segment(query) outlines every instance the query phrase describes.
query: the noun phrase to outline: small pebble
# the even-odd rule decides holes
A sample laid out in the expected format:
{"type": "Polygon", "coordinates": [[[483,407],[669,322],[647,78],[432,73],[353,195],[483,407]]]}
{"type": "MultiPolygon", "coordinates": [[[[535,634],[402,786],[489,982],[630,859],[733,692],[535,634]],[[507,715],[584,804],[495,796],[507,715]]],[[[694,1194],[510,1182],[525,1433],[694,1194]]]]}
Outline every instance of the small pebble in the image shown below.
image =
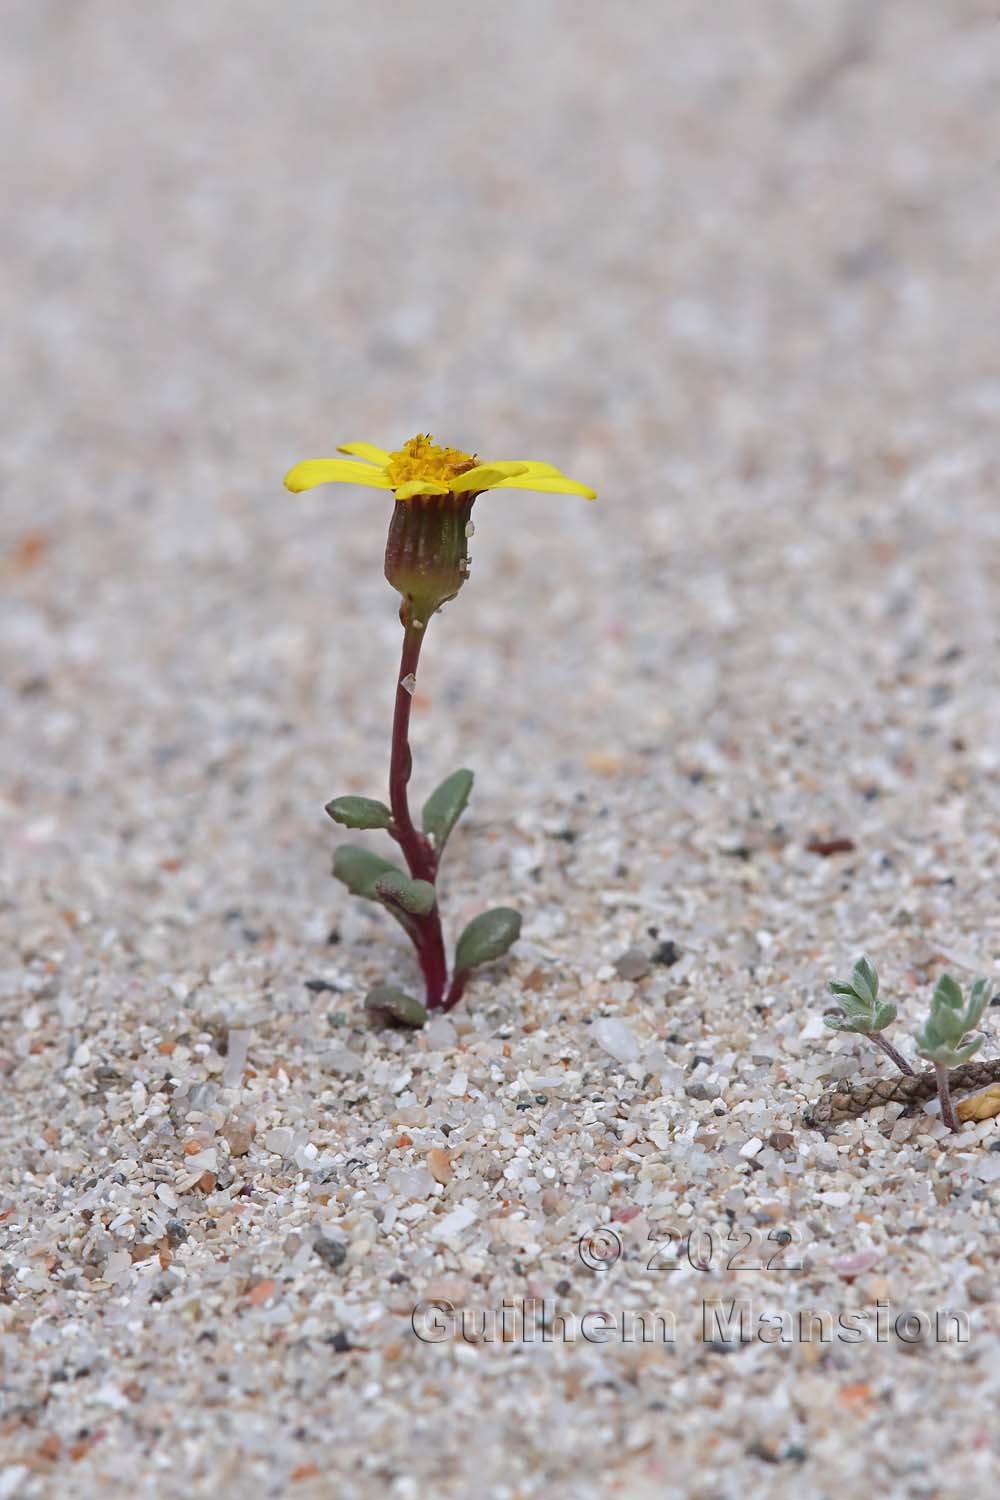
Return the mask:
{"type": "Polygon", "coordinates": [[[633,947],[626,950],[619,958],[615,960],[614,967],[617,973],[622,979],[635,982],[645,977],[650,971],[650,959],[645,951],[637,947],[633,947]]]}
{"type": "Polygon", "coordinates": [[[348,1247],[341,1241],[320,1233],[314,1238],[313,1247],[317,1255],[329,1269],[334,1270],[342,1266],[347,1257],[348,1247]]]}
{"type": "Polygon", "coordinates": [[[231,1156],[237,1158],[247,1155],[254,1138],[255,1130],[253,1122],[235,1119],[230,1119],[223,1127],[222,1134],[228,1145],[231,1156]]]}
{"type": "Polygon", "coordinates": [[[427,1154],[426,1160],[427,1166],[431,1174],[438,1183],[444,1185],[450,1182],[454,1174],[450,1158],[447,1152],[440,1148],[433,1148],[427,1154]]]}
{"type": "Polygon", "coordinates": [[[598,1045],[618,1062],[625,1064],[635,1061],[639,1057],[641,1049],[637,1040],[627,1025],[617,1017],[604,1017],[595,1021],[591,1028],[591,1033],[598,1045]]]}

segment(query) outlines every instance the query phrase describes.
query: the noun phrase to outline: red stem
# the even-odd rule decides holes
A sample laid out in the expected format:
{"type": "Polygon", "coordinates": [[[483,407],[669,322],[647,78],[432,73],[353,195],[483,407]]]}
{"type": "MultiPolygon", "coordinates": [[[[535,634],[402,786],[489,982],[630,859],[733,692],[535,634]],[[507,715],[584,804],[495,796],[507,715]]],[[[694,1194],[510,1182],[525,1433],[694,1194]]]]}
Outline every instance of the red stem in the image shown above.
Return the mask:
{"type": "MultiPolygon", "coordinates": [[[[412,757],[409,742],[409,724],[415,679],[425,627],[405,618],[405,605],[401,615],[404,632],[393,719],[389,787],[393,826],[390,831],[402,850],[412,877],[434,883],[437,871],[437,858],[431,841],[414,826],[409,808],[407,790],[412,768],[412,757]]],[[[419,937],[414,939],[425,982],[427,1010],[442,1007],[447,979],[447,964],[437,903],[427,915],[416,919],[419,937]]]]}
{"type": "Polygon", "coordinates": [[[458,1004],[464,993],[470,974],[469,970],[455,971],[452,980],[451,985],[443,1006],[444,1011],[448,1012],[458,1004]]]}

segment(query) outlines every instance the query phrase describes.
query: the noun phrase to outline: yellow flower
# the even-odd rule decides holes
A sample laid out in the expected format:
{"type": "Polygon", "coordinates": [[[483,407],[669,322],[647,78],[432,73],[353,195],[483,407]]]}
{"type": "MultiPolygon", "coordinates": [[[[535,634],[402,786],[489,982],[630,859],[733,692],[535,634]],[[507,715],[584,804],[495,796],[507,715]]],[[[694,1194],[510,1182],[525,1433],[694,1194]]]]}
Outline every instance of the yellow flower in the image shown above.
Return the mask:
{"type": "Polygon", "coordinates": [[[480,463],[475,455],[434,444],[429,435],[418,435],[394,453],[360,441],[339,446],[339,451],[352,456],[347,459],[317,459],[303,461],[293,467],[285,477],[285,487],[296,493],[327,483],[351,483],[393,491],[396,500],[403,501],[418,496],[463,495],[467,500],[491,489],[526,489],[540,492],[577,494],[591,500],[597,498],[594,490],[567,477],[553,465],[531,461],[501,461],[480,463]]]}

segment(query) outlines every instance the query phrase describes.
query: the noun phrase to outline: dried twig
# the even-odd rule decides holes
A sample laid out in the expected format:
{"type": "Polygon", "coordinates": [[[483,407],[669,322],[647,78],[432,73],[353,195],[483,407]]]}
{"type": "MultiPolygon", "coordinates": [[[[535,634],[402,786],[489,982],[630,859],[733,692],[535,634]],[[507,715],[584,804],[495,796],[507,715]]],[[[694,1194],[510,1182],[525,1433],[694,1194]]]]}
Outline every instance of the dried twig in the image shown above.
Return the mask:
{"type": "MultiPolygon", "coordinates": [[[[919,1104],[935,1096],[938,1090],[935,1070],[929,1069],[917,1075],[866,1079],[852,1084],[845,1080],[821,1096],[805,1117],[806,1124],[829,1133],[846,1120],[857,1118],[871,1109],[894,1102],[910,1106],[919,1104]]],[[[948,1080],[951,1092],[973,1090],[1000,1081],[1000,1058],[968,1063],[951,1071],[948,1080]]]]}

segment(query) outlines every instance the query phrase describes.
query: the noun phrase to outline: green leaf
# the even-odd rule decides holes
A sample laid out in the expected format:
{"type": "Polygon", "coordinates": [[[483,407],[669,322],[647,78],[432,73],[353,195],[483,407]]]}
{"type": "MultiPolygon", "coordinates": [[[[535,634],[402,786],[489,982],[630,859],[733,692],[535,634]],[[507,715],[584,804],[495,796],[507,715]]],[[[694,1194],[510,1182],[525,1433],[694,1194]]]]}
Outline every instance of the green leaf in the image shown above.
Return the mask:
{"type": "Polygon", "coordinates": [[[383,803],[374,799],[350,795],[335,798],[325,805],[325,811],[336,822],[350,828],[359,829],[385,829],[391,826],[392,816],[390,809],[383,803]]]}
{"type": "Polygon", "coordinates": [[[521,914],[510,908],[498,907],[480,914],[467,925],[460,938],[456,949],[455,966],[456,972],[463,972],[496,959],[506,953],[519,936],[521,928],[521,914]]]}
{"type": "Polygon", "coordinates": [[[940,1041],[951,1046],[959,1045],[967,1032],[966,1018],[963,1011],[954,1009],[945,1004],[932,1005],[930,1028],[940,1041]]]}
{"type": "Polygon", "coordinates": [[[382,876],[392,871],[405,879],[402,871],[390,861],[366,849],[356,846],[344,845],[337,849],[333,862],[333,876],[342,882],[355,894],[367,899],[378,900],[374,883],[382,876]]]}
{"type": "Polygon", "coordinates": [[[860,998],[855,995],[855,991],[852,984],[838,981],[830,981],[828,985],[829,992],[837,996],[843,997],[860,998]]]}
{"type": "Polygon", "coordinates": [[[862,957],[855,965],[852,971],[852,986],[856,994],[869,1004],[874,1005],[877,997],[879,984],[877,972],[866,957],[862,957]]]}
{"type": "Polygon", "coordinates": [[[963,1005],[963,997],[961,988],[949,974],[944,973],[938,981],[932,999],[932,1005],[946,1005],[954,1009],[960,1009],[963,1005]]]}
{"type": "Polygon", "coordinates": [[[897,1008],[895,1004],[885,1004],[877,1006],[875,1014],[875,1030],[880,1031],[884,1029],[893,1022],[894,1022],[897,1016],[897,1008]]]}
{"type": "Polygon", "coordinates": [[[427,799],[422,810],[422,824],[424,832],[433,838],[436,850],[440,853],[454,827],[468,803],[474,780],[472,770],[459,769],[446,778],[427,799]]]}
{"type": "Polygon", "coordinates": [[[842,1014],[826,1013],[822,1018],[825,1025],[831,1029],[843,1032],[851,1029],[846,1019],[842,1014]]]}
{"type": "Polygon", "coordinates": [[[964,1065],[979,1049],[984,1041],[984,1037],[977,1037],[963,1046],[949,1044],[940,1040],[933,1042],[929,1039],[925,1027],[925,1032],[916,1036],[917,1045],[919,1054],[928,1060],[950,1069],[964,1065]]]}
{"type": "Polygon", "coordinates": [[[966,1019],[970,1030],[978,1024],[991,1000],[993,987],[992,981],[987,978],[979,978],[971,985],[966,1019]]]}
{"type": "Polygon", "coordinates": [[[364,1003],[367,1014],[376,1025],[419,1029],[427,1022],[427,1011],[419,1001],[394,986],[382,985],[376,987],[369,992],[364,1003]]]}
{"type": "Polygon", "coordinates": [[[929,1017],[922,1028],[914,1033],[914,1038],[919,1050],[924,1054],[930,1056],[939,1048],[946,1045],[946,1040],[934,1022],[933,1017],[929,1017]]]}
{"type": "Polygon", "coordinates": [[[402,908],[407,913],[413,915],[424,915],[433,908],[436,898],[435,887],[427,881],[411,879],[400,871],[391,868],[386,872],[378,876],[374,883],[373,889],[375,898],[388,904],[402,908]]]}

